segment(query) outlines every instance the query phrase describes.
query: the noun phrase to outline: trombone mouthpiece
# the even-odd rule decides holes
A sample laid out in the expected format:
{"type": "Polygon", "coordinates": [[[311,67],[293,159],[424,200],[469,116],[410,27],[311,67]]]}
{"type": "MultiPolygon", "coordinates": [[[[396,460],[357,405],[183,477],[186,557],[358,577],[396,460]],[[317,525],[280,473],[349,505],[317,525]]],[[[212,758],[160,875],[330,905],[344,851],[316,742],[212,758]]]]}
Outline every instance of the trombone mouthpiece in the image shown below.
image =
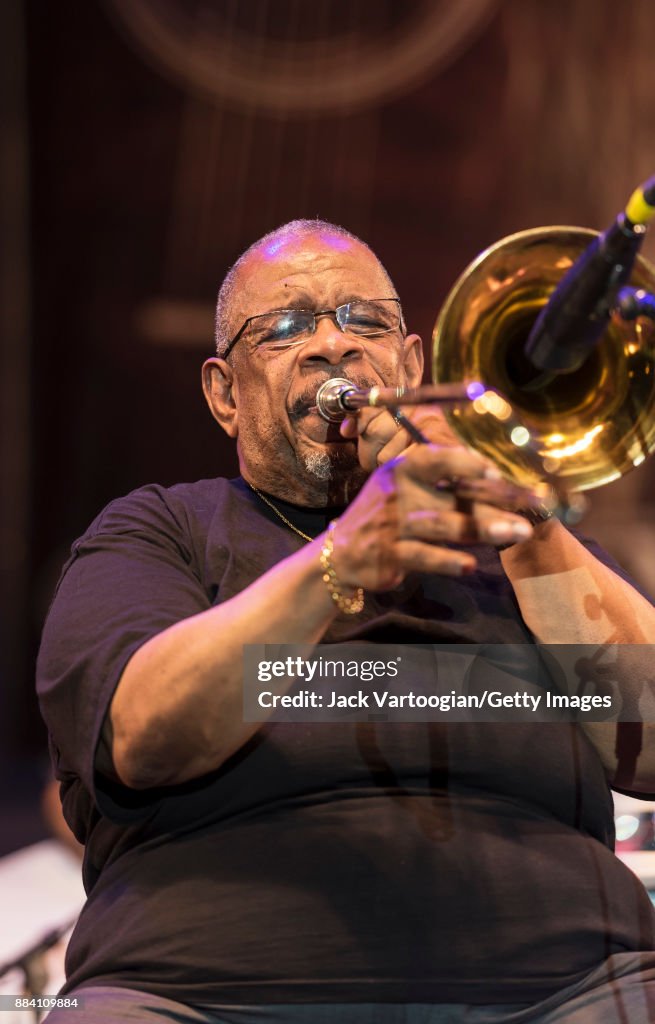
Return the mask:
{"type": "Polygon", "coordinates": [[[318,390],[316,396],[316,408],[322,418],[331,423],[337,423],[343,421],[347,414],[359,406],[350,406],[346,403],[349,397],[359,393],[359,389],[349,380],[342,378],[332,378],[323,383],[318,390]]]}

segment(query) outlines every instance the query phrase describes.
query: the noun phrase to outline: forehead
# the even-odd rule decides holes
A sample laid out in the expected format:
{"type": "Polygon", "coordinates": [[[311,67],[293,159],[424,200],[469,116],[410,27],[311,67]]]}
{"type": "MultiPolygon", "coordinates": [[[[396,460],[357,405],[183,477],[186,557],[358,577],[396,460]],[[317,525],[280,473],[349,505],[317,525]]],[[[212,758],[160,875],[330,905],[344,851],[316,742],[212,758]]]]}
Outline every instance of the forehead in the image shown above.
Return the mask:
{"type": "Polygon", "coordinates": [[[360,242],[330,233],[320,232],[309,236],[276,239],[252,252],[240,267],[237,282],[235,308],[235,320],[244,320],[253,315],[267,310],[302,304],[317,308],[331,308],[353,297],[381,298],[393,294],[389,281],[380,263],[371,251],[360,242]]]}

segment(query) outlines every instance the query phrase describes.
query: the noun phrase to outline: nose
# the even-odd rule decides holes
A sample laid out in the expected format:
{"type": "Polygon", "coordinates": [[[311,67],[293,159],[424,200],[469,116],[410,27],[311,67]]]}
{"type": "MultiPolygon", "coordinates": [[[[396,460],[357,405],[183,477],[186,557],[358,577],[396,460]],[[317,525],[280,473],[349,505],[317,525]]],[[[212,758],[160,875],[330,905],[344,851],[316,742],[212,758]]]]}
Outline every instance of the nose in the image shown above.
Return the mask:
{"type": "Polygon", "coordinates": [[[315,333],[303,344],[300,354],[300,362],[304,365],[310,365],[325,362],[332,366],[337,365],[347,360],[361,357],[364,350],[362,342],[358,337],[344,333],[332,317],[327,314],[323,314],[317,320],[315,333]]]}

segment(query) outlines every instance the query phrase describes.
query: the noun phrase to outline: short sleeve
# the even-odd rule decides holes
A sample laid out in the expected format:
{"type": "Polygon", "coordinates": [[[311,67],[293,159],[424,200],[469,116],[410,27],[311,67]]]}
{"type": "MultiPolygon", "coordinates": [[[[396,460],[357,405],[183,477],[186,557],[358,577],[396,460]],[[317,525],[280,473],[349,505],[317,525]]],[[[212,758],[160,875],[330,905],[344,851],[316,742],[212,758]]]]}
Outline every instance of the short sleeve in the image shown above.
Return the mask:
{"type": "Polygon", "coordinates": [[[212,605],[193,557],[187,524],[171,510],[164,490],[155,486],[142,489],[110,504],[75,545],[63,570],[46,620],[37,665],[37,687],[43,716],[48,727],[57,776],[63,781],[78,777],[104,813],[112,798],[99,795],[94,763],[103,723],[120,677],[132,655],[149,639],[179,621],[207,610],[212,605]]]}

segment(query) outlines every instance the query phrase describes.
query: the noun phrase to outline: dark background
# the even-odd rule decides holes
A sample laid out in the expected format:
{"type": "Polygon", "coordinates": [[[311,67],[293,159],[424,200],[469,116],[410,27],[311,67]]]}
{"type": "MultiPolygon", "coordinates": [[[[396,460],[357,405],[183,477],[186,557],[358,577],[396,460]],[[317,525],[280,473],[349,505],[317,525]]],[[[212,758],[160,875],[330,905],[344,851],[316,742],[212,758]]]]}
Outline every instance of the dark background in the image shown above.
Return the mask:
{"type": "MultiPolygon", "coordinates": [[[[366,239],[385,262],[403,299],[407,322],[429,342],[436,315],[453,281],[480,250],[512,231],[541,224],[569,223],[602,228],[614,217],[635,185],[655,171],[655,123],[653,112],[652,2],[636,0],[323,0],[3,0],[0,15],[3,132],[0,211],[2,224],[0,394],[0,555],[2,559],[0,749],[3,785],[1,853],[41,835],[37,797],[46,768],[45,735],[33,693],[33,664],[41,623],[69,544],[111,498],[149,481],[165,484],[236,471],[234,452],[203,406],[198,367],[212,349],[212,305],[220,279],[241,251],[256,238],[289,218],[317,216],[340,223],[366,239]]],[[[655,473],[650,465],[595,494],[586,526],[646,585],[655,590],[655,532],[650,513],[655,473]]]]}

